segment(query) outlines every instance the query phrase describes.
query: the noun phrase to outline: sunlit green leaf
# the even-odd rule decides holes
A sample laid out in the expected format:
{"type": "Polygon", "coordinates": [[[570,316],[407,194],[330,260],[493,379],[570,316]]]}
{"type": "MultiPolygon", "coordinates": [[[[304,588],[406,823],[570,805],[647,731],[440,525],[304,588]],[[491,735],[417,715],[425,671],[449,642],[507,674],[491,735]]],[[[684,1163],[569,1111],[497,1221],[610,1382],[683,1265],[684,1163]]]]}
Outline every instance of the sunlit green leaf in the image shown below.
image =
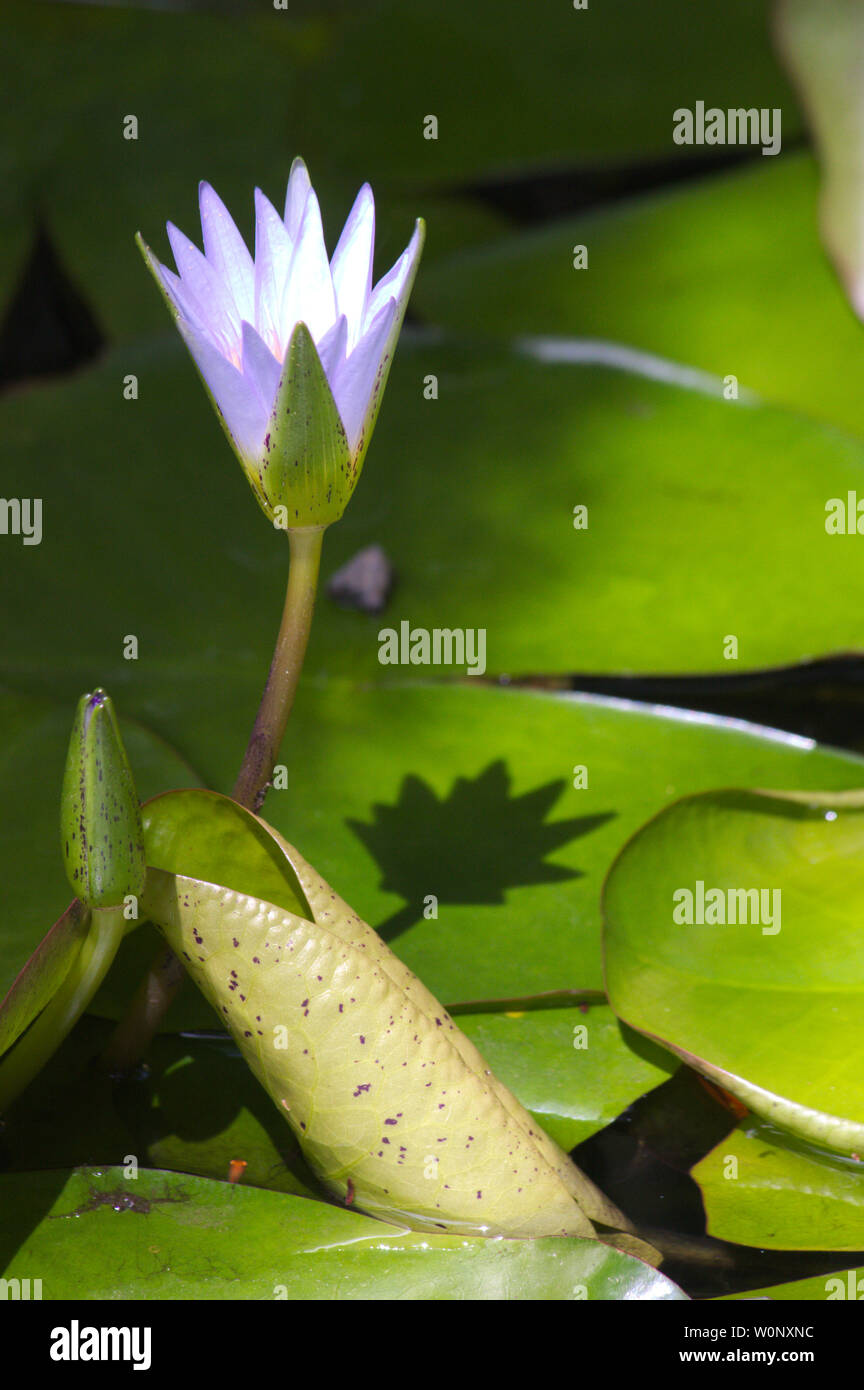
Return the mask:
{"type": "Polygon", "coordinates": [[[625,1021],[663,1043],[738,1098],[756,1114],[819,1145],[846,1154],[864,1152],[864,1077],[858,1059],[864,1040],[864,948],[860,926],[864,887],[864,792],[792,794],[722,791],[678,801],[637,833],[613,865],[604,892],[606,978],[612,1007],[625,1021]]]}

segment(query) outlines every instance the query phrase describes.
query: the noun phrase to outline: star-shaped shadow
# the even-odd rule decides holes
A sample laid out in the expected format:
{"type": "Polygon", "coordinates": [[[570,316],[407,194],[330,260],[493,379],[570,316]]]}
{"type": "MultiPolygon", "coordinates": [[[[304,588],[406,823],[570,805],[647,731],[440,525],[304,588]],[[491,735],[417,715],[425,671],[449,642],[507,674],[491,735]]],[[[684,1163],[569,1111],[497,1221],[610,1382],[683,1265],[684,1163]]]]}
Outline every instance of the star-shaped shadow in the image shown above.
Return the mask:
{"type": "Polygon", "coordinates": [[[474,779],[458,777],[444,800],[417,775],[405,776],[395,805],[374,804],[372,822],[347,821],[382,870],[381,889],[400,895],[406,904],[377,930],[387,940],[392,940],[421,917],[425,895],[434,894],[440,904],[503,904],[507,890],[516,887],[569,880],[583,876],[580,870],[545,862],[550,853],[606,823],[615,813],[582,816],[546,823],[547,816],[567,786],[565,779],[553,780],[519,796],[510,796],[512,778],[502,758],[492,763],[474,779]]]}

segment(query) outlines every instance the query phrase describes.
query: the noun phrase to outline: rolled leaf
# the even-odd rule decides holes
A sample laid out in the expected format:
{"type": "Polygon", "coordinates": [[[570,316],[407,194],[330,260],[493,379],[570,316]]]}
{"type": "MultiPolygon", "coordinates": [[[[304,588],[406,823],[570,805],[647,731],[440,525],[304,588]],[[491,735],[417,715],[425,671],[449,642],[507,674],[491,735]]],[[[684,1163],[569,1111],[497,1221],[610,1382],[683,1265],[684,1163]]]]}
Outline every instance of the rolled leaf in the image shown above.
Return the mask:
{"type": "Polygon", "coordinates": [[[162,861],[148,872],[143,904],[232,1033],[247,1062],[297,1136],[311,1167],[328,1189],[354,1208],[422,1230],[491,1236],[594,1235],[594,1224],[629,1230],[627,1222],[496,1078],[438,1001],[304,859],[269,826],[226,799],[202,792],[181,792],[157,799],[147,810],[148,859],[162,861]],[[239,854],[226,855],[230,819],[235,846],[245,840],[260,859],[265,836],[269,870],[274,852],[280,853],[291,894],[298,883],[309,909],[308,917],[248,892],[251,874],[242,874],[239,854]],[[174,872],[188,837],[189,814],[177,815],[178,799],[199,824],[198,873],[206,864],[206,826],[211,815],[231,886],[174,872]]]}

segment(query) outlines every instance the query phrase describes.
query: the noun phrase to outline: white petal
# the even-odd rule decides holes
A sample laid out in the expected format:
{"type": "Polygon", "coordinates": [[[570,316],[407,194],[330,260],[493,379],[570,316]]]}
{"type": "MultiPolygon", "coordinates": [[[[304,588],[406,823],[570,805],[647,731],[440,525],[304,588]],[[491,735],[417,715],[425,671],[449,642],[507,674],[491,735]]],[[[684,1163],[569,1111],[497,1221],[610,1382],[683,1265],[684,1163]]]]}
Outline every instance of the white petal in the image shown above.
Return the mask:
{"type": "Polygon", "coordinates": [[[214,338],[223,344],[225,355],[230,356],[237,351],[240,337],[240,323],[231,297],[216,272],[198,249],[182,232],[169,222],[167,226],[168,236],[182,283],[198,304],[214,338]]]}
{"type": "Polygon", "coordinates": [[[410,242],[398,260],[391,269],[377,284],[370,297],[367,308],[365,323],[367,329],[388,299],[393,296],[401,305],[401,313],[404,313],[423,243],[425,230],[422,222],[417,222],[410,242]]]}
{"type": "Polygon", "coordinates": [[[365,430],[367,423],[375,413],[389,366],[389,359],[392,348],[391,336],[397,317],[398,306],[396,300],[390,300],[379,313],[369,330],[342,366],[337,369],[331,387],[353,456],[357,455],[366,444],[365,430]]]}
{"type": "Polygon", "coordinates": [[[362,333],[372,284],[375,221],[374,198],[367,182],[360,190],[345,225],[331,261],[331,271],[338,312],[347,316],[349,328],[349,351],[354,347],[362,333]]]}
{"type": "Polygon", "coordinates": [[[255,193],[256,217],[255,268],[255,324],[259,333],[275,356],[283,360],[285,343],[281,336],[281,310],[285,286],[290,270],[292,254],[292,243],[282,220],[267,198],[256,188],[255,193]]]}
{"type": "Polygon", "coordinates": [[[178,325],[190,352],[223,418],[239,454],[247,460],[255,462],[261,451],[268,415],[254,383],[234,367],[195,326],[181,319],[178,325]]]}
{"type": "Polygon", "coordinates": [[[304,161],[298,157],[293,162],[287,187],[284,220],[286,230],[292,242],[296,242],[300,229],[308,195],[311,190],[310,180],[304,161]]]}
{"type": "Polygon", "coordinates": [[[309,191],[303,217],[293,255],[281,313],[282,341],[287,342],[297,322],[305,322],[315,342],[324,336],[337,317],[335,296],[324,241],[319,203],[314,191],[309,191]]]}
{"type": "Polygon", "coordinates": [[[244,377],[253,385],[268,416],[272,410],[275,399],[282,367],[281,361],[276,358],[252,326],[244,322],[243,326],[242,369],[244,377]]]}
{"type": "Polygon", "coordinates": [[[200,210],[205,253],[209,262],[230,294],[236,308],[238,320],[254,321],[254,268],[252,258],[233,220],[221,200],[208,183],[202,181],[199,191],[200,210]]]}

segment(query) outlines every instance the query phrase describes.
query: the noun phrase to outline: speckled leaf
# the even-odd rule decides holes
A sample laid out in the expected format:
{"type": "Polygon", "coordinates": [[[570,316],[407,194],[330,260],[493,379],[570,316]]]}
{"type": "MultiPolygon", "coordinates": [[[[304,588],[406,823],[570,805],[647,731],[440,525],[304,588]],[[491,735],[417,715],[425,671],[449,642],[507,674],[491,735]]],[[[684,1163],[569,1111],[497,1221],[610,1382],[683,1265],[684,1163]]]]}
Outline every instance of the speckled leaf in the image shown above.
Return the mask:
{"type": "Polygon", "coordinates": [[[309,1199],[157,1171],[141,1171],[136,1181],[124,1180],[122,1169],[82,1170],[0,1175],[0,1204],[10,1216],[0,1237],[0,1269],[6,1278],[42,1278],[42,1299],[309,1300],[334,1301],[351,1300],[684,1300],[678,1287],[644,1263],[600,1242],[581,1239],[493,1240],[438,1234],[420,1234],[309,1199]]]}
{"type": "MultiPolygon", "coordinates": [[[[406,1220],[414,1229],[509,1235],[592,1234],[591,1220],[622,1229],[627,1222],[541,1130],[493,1074],[438,1002],[292,847],[270,832],[309,903],[308,918],[243,891],[232,875],[227,886],[165,871],[147,843],[151,867],[142,902],[232,1033],[252,1069],[296,1133],[312,1169],[337,1196],[378,1217],[406,1220]]],[[[252,816],[211,793],[189,792],[160,797],[148,810],[151,827],[180,800],[197,814],[204,831],[212,804],[237,819],[237,840],[244,839],[252,816]]],[[[182,848],[166,851],[166,862],[173,861],[182,848]]]]}

